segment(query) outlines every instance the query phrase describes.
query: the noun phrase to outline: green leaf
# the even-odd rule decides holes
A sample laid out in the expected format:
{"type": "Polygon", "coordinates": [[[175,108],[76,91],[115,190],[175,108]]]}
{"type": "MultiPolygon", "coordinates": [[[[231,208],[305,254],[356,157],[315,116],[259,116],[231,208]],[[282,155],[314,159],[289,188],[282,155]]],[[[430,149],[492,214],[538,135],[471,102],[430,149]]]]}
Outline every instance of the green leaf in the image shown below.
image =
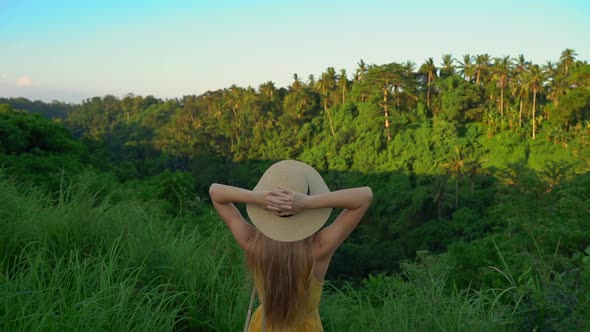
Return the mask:
{"type": "Polygon", "coordinates": [[[583,258],[582,261],[584,264],[590,264],[590,256],[587,256],[583,258]]]}
{"type": "Polygon", "coordinates": [[[590,246],[585,249],[585,253],[588,255],[590,255],[590,246]]]}

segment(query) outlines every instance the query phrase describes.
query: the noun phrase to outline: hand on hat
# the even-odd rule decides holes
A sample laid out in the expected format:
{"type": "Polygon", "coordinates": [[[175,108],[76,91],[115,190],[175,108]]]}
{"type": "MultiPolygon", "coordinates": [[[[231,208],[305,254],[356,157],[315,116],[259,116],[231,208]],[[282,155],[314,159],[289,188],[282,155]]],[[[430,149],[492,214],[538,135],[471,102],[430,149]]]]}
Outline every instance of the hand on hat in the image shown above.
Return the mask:
{"type": "Polygon", "coordinates": [[[266,197],[267,205],[266,209],[274,213],[275,215],[283,217],[290,216],[300,212],[304,210],[305,201],[308,196],[302,193],[292,191],[283,187],[275,187],[266,197]]]}

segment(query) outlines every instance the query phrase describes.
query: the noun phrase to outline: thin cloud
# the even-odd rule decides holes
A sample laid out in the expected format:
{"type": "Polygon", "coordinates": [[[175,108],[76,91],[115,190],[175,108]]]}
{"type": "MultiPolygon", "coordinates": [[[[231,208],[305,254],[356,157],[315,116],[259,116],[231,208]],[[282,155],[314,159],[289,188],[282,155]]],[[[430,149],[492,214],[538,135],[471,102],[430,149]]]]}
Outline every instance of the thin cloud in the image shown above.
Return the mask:
{"type": "Polygon", "coordinates": [[[16,85],[20,87],[28,87],[33,85],[33,81],[32,80],[29,76],[25,75],[20,77],[19,77],[17,81],[16,80],[16,85]]]}

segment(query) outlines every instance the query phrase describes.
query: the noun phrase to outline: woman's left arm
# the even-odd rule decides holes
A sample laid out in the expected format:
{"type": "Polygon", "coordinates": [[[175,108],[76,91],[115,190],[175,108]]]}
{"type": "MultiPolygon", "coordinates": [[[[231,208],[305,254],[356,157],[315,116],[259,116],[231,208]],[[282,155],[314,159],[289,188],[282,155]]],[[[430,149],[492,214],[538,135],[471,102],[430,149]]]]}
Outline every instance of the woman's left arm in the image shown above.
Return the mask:
{"type": "Polygon", "coordinates": [[[210,186],[209,193],[214,206],[222,219],[234,236],[239,245],[245,250],[248,242],[255,232],[255,228],[245,220],[233,203],[241,203],[256,204],[262,206],[266,206],[266,197],[269,191],[252,191],[236,187],[214,183],[210,186]]]}

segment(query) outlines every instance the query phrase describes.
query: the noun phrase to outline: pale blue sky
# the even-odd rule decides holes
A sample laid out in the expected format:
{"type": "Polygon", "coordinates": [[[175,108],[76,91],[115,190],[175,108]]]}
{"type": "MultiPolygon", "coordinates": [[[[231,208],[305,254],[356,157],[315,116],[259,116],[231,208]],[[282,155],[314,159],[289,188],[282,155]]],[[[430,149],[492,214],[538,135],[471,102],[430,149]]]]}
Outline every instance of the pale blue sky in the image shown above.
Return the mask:
{"type": "Polygon", "coordinates": [[[590,1],[575,0],[549,1],[542,0],[530,1],[407,1],[200,1],[178,0],[162,1],[0,0],[0,97],[21,96],[49,101],[53,99],[77,102],[91,96],[110,94],[120,96],[129,93],[169,98],[237,85],[255,87],[270,79],[278,86],[288,86],[294,73],[305,79],[311,74],[318,75],[329,66],[346,69],[350,77],[359,60],[376,64],[410,60],[420,64],[430,56],[439,64],[442,54],[449,53],[458,58],[467,53],[474,54],[486,53],[496,56],[523,54],[535,63],[544,63],[548,60],[557,61],[563,48],[573,48],[582,60],[590,59],[590,1]]]}

